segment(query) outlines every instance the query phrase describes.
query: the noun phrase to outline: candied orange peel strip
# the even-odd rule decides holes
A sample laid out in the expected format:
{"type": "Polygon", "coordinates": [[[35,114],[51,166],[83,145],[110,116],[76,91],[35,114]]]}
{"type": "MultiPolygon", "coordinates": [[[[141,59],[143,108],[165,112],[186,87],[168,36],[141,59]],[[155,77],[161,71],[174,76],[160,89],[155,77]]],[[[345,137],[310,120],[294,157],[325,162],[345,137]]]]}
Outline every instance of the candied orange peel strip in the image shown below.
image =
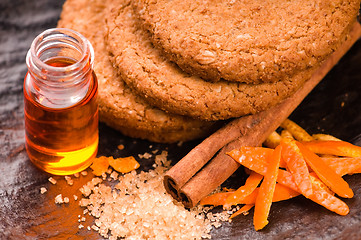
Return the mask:
{"type": "Polygon", "coordinates": [[[321,158],[325,163],[327,165],[335,171],[337,175],[343,176],[347,174],[361,173],[361,157],[352,158],[350,157],[321,157],[321,158]]]}
{"type": "MultiPolygon", "coordinates": [[[[260,153],[253,154],[252,147],[242,147],[239,149],[235,149],[227,153],[228,155],[245,167],[262,175],[265,175],[268,162],[264,159],[267,159],[261,155],[262,157],[258,158],[259,154],[260,153]]],[[[278,171],[278,175],[277,182],[278,182],[296,191],[299,191],[298,188],[295,183],[292,176],[289,172],[285,170],[279,169],[278,171]]],[[[256,148],[256,152],[262,151],[261,150],[261,148],[256,148]]]]}
{"type": "Polygon", "coordinates": [[[318,156],[314,153],[305,147],[300,143],[296,143],[305,159],[307,163],[322,181],[324,183],[334,192],[338,195],[345,198],[352,198],[354,195],[347,182],[345,181],[330,167],[318,156]]]}
{"type": "Polygon", "coordinates": [[[265,174],[264,179],[259,189],[258,195],[256,199],[254,214],[254,226],[256,230],[260,230],[264,228],[268,223],[268,217],[275,189],[278,172],[281,156],[281,147],[279,144],[276,148],[272,155],[270,156],[270,160],[265,174]]]}
{"type": "Polygon", "coordinates": [[[315,202],[323,206],[329,210],[334,212],[340,215],[346,215],[349,213],[349,209],[347,205],[343,201],[329,193],[329,192],[322,188],[317,184],[313,184],[313,194],[308,198],[315,202]]]}
{"type": "Polygon", "coordinates": [[[109,159],[113,159],[113,157],[109,157],[101,156],[102,157],[95,158],[91,166],[89,167],[93,170],[93,174],[97,176],[101,176],[103,174],[108,170],[109,164],[109,159]]]}
{"type": "Polygon", "coordinates": [[[316,185],[324,190],[330,194],[333,195],[335,194],[327,185],[322,182],[320,178],[319,178],[315,172],[311,172],[310,175],[312,183],[313,185],[317,184],[316,185]]]}
{"type": "Polygon", "coordinates": [[[272,202],[277,202],[290,199],[300,195],[300,193],[291,189],[291,188],[285,186],[281,184],[276,183],[275,188],[273,195],[272,202]]]}
{"type": "Polygon", "coordinates": [[[255,172],[251,172],[251,173],[247,179],[245,184],[239,188],[231,195],[226,199],[224,206],[226,208],[228,208],[233,205],[237,205],[237,203],[242,201],[245,197],[251,194],[257,187],[261,181],[263,177],[263,176],[255,172]]]}
{"type": "Polygon", "coordinates": [[[140,164],[137,162],[133,156],[129,156],[131,157],[118,158],[114,159],[114,158],[109,159],[109,163],[112,168],[117,171],[123,173],[127,173],[136,169],[139,168],[140,164]]]}
{"type": "Polygon", "coordinates": [[[311,151],[317,154],[322,154],[338,156],[349,157],[361,157],[361,147],[352,144],[344,141],[327,141],[313,140],[315,141],[303,142],[301,143],[311,151]]]}
{"type": "Polygon", "coordinates": [[[287,164],[287,167],[292,174],[295,182],[297,186],[303,195],[307,197],[311,196],[313,191],[312,187],[312,183],[309,175],[309,171],[303,156],[300,151],[297,145],[295,140],[286,138],[281,141],[282,151],[282,157],[287,164]]]}
{"type": "Polygon", "coordinates": [[[254,207],[254,204],[246,204],[230,216],[230,220],[231,219],[241,214],[246,214],[244,215],[248,214],[249,210],[253,207],[254,207]]]}
{"type": "Polygon", "coordinates": [[[296,140],[301,141],[310,141],[315,139],[310,135],[301,127],[290,119],[286,119],[280,126],[289,132],[296,140]]]}
{"type": "Polygon", "coordinates": [[[206,205],[219,206],[223,206],[225,203],[226,199],[234,193],[234,191],[228,191],[226,192],[220,192],[212,194],[201,199],[199,203],[201,205],[206,205]]]}
{"type": "Polygon", "coordinates": [[[279,144],[282,138],[276,131],[273,131],[266,139],[263,143],[263,145],[269,148],[275,149],[279,144]]]}
{"type": "MultiPolygon", "coordinates": [[[[222,206],[224,205],[227,198],[232,195],[233,192],[218,192],[205,197],[201,200],[199,204],[202,205],[222,206]]],[[[289,199],[300,195],[301,194],[285,186],[280,184],[276,184],[272,201],[277,202],[289,199]]],[[[238,204],[255,204],[257,196],[259,191],[259,187],[258,187],[249,195],[245,197],[242,201],[238,202],[238,204]]]]}

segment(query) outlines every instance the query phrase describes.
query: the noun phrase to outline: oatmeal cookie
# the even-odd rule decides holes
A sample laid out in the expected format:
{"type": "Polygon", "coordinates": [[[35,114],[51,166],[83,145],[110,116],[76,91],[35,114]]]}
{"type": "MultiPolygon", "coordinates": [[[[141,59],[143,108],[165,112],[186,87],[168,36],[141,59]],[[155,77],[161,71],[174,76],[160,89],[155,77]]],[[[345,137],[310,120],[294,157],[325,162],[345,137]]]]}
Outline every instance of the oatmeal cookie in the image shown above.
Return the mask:
{"type": "Polygon", "coordinates": [[[214,81],[223,80],[242,82],[255,84],[265,82],[275,82],[284,80],[310,68],[318,66],[339,46],[355,20],[360,6],[360,0],[341,0],[335,1],[313,0],[239,0],[135,0],[133,4],[136,8],[136,12],[143,22],[142,26],[151,32],[152,43],[164,52],[168,58],[175,62],[185,71],[193,75],[197,75],[205,79],[214,81]]]}
{"type": "Polygon", "coordinates": [[[146,139],[157,142],[168,142],[185,141],[206,136],[214,127],[215,123],[191,119],[192,118],[167,113],[150,105],[142,98],[136,95],[130,90],[122,79],[116,72],[112,66],[107,53],[105,49],[103,35],[105,11],[105,7],[109,4],[110,0],[67,0],[64,5],[58,27],[64,27],[73,29],[79,32],[89,39],[94,48],[95,54],[94,69],[98,78],[99,88],[98,96],[99,104],[100,120],[110,126],[129,136],[146,139]]]}

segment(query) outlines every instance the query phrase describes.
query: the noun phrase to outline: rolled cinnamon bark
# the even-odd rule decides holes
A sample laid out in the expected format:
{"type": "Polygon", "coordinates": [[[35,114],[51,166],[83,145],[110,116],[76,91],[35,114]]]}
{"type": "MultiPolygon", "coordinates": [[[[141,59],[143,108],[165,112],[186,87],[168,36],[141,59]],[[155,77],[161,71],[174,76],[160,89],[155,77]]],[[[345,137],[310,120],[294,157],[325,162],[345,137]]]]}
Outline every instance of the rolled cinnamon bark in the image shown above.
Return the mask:
{"type": "Polygon", "coordinates": [[[232,141],[242,136],[251,128],[257,123],[253,116],[247,116],[235,119],[220,129],[194,148],[183,158],[174,166],[168,171],[164,177],[164,184],[167,191],[169,193],[178,200],[181,200],[179,195],[178,190],[210,160],[220,149],[232,141]]]}
{"type": "Polygon", "coordinates": [[[346,41],[322,65],[312,76],[295,94],[278,105],[267,110],[256,114],[243,117],[235,120],[206,139],[191,151],[165,174],[164,183],[167,192],[180,201],[187,207],[193,207],[205,196],[212,192],[215,188],[219,186],[237,170],[240,165],[224,153],[242,146],[254,146],[261,145],[268,135],[276,129],[294,110],[311,91],[325,76],[358,39],[361,35],[361,27],[359,23],[355,22],[346,41]],[[208,164],[208,162],[219,150],[219,152],[208,164]]]}

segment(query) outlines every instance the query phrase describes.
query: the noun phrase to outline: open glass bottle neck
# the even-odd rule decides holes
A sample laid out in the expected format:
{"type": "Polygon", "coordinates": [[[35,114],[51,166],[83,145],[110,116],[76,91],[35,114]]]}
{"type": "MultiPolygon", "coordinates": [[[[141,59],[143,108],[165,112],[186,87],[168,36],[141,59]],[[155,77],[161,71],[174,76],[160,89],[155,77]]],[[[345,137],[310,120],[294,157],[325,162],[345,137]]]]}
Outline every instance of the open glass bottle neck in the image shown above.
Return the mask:
{"type": "Polygon", "coordinates": [[[80,34],[70,29],[55,28],[47,30],[40,34],[33,42],[27,54],[26,60],[29,72],[25,83],[25,87],[28,93],[37,102],[47,107],[56,108],[63,108],[72,106],[82,100],[88,92],[92,77],[92,65],[94,57],[94,52],[92,47],[88,40],[80,34]]]}

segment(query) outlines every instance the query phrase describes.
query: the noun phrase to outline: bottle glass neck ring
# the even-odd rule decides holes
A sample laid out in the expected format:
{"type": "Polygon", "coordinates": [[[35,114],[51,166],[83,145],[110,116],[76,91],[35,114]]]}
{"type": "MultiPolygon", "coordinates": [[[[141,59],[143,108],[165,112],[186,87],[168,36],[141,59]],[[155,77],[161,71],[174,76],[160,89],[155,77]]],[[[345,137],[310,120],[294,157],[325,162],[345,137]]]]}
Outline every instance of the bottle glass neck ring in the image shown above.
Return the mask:
{"type": "Polygon", "coordinates": [[[80,34],[70,29],[58,28],[53,28],[45,31],[35,38],[31,45],[26,57],[26,61],[30,75],[27,80],[25,86],[28,93],[39,103],[45,106],[53,108],[63,108],[72,106],[82,100],[86,95],[90,86],[92,77],[92,67],[94,56],[94,51],[88,40],[80,34]]]}

